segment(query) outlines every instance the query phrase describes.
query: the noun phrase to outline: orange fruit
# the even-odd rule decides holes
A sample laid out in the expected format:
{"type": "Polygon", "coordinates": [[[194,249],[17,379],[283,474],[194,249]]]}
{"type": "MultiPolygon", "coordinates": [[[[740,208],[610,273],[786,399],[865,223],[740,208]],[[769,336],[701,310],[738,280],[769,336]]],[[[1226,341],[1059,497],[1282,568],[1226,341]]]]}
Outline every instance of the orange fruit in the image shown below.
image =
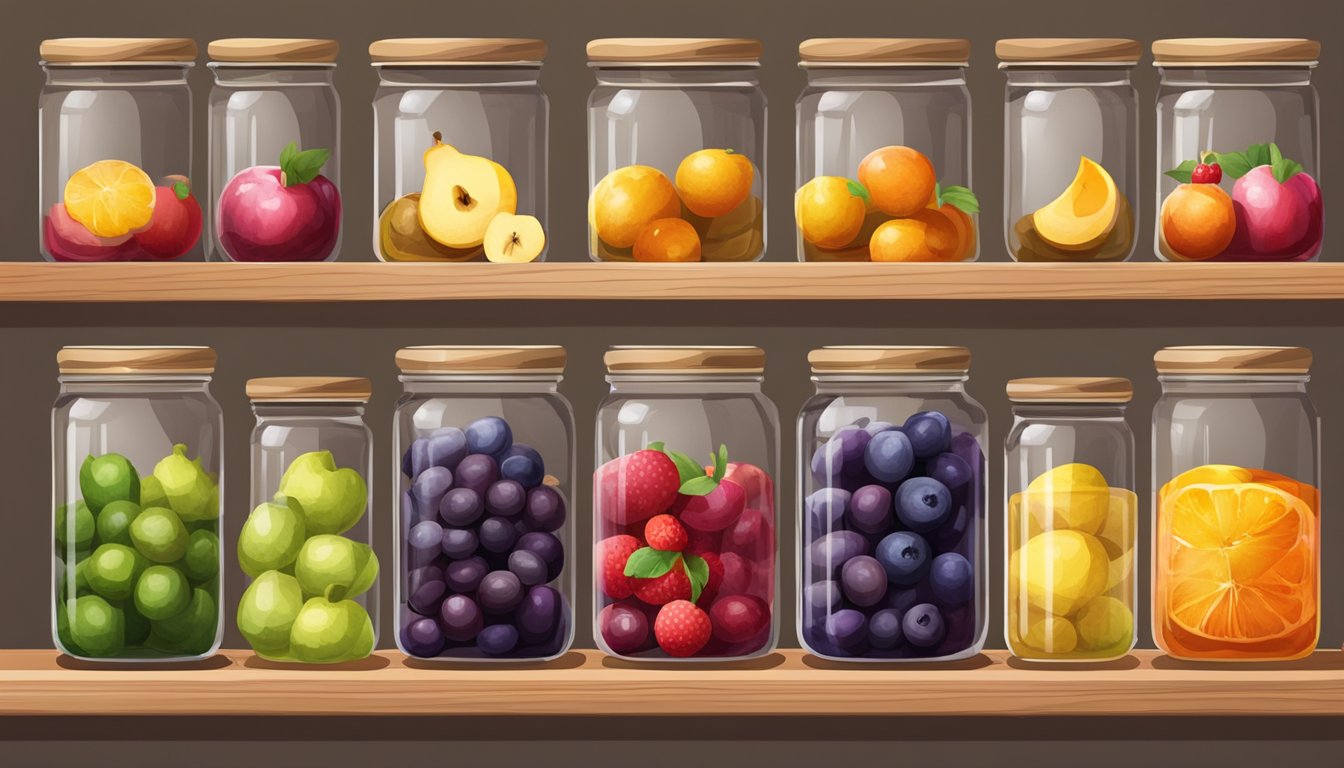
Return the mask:
{"type": "Polygon", "coordinates": [[[1232,198],[1216,184],[1182,184],[1166,197],[1161,207],[1160,228],[1162,239],[1175,256],[1190,260],[1205,260],[1220,255],[1231,243],[1236,231],[1236,219],[1232,198]]]}
{"type": "Polygon", "coordinates": [[[858,180],[870,193],[873,205],[882,212],[892,217],[909,217],[924,208],[934,193],[936,182],[935,170],[929,159],[917,150],[902,146],[886,146],[869,153],[859,165],[858,180]]]}
{"type": "Polygon", "coordinates": [[[912,218],[900,218],[884,222],[874,231],[869,243],[869,255],[873,262],[919,262],[934,261],[938,258],[931,252],[926,241],[926,233],[927,225],[922,221],[912,218]]]}
{"type": "Polygon", "coordinates": [[[696,262],[701,260],[701,243],[698,234],[690,223],[680,218],[662,218],[652,222],[641,230],[633,246],[633,256],[635,261],[648,262],[696,262]]]}
{"type": "Polygon", "coordinates": [[[680,215],[681,203],[670,180],[660,170],[647,166],[633,165],[616,169],[605,176],[594,188],[590,202],[590,223],[597,237],[603,242],[615,248],[628,248],[632,246],[641,230],[653,220],[680,215]]]}
{"type": "Polygon", "coordinates": [[[118,160],[103,160],[94,163],[71,175],[64,188],[64,204],[69,215],[96,236],[104,238],[118,238],[148,226],[153,216],[156,194],[155,185],[145,172],[133,164],[118,160]]]}
{"type": "Polygon", "coordinates": [[[692,153],[683,159],[675,173],[675,188],[686,207],[695,215],[711,218],[726,215],[740,206],[750,195],[754,177],[754,168],[746,157],[729,149],[704,149],[692,153]]]}
{"type": "Polygon", "coordinates": [[[956,247],[946,254],[940,254],[941,259],[951,261],[961,261],[970,257],[975,252],[977,235],[975,226],[969,215],[952,204],[945,204],[938,208],[935,204],[928,206],[947,218],[952,224],[956,234],[956,247]]]}
{"type": "Polygon", "coordinates": [[[867,193],[857,183],[843,177],[829,176],[817,176],[799,188],[795,196],[795,218],[803,240],[826,249],[844,248],[854,242],[863,228],[867,211],[867,193]]]}

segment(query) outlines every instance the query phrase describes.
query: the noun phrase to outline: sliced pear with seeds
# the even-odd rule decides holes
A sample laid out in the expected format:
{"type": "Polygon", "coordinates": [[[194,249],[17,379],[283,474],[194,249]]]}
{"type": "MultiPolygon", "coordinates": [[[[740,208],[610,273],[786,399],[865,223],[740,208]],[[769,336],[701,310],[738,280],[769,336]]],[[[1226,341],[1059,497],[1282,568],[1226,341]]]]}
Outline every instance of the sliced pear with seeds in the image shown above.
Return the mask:
{"type": "Polygon", "coordinates": [[[539,220],[534,216],[499,213],[491,221],[485,233],[483,246],[488,260],[497,263],[524,263],[536,260],[544,250],[546,241],[544,230],[539,220]]]}

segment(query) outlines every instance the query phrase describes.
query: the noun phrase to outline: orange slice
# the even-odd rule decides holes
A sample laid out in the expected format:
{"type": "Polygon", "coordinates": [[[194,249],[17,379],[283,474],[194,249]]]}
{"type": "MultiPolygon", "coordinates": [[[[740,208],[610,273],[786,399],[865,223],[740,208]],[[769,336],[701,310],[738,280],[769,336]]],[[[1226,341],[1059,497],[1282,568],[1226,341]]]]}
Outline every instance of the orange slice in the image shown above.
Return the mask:
{"type": "Polygon", "coordinates": [[[145,172],[133,164],[118,160],[102,160],[79,170],[68,179],[64,191],[64,204],[70,216],[95,236],[106,238],[121,237],[147,226],[152,218],[156,194],[154,184],[145,172]]]}

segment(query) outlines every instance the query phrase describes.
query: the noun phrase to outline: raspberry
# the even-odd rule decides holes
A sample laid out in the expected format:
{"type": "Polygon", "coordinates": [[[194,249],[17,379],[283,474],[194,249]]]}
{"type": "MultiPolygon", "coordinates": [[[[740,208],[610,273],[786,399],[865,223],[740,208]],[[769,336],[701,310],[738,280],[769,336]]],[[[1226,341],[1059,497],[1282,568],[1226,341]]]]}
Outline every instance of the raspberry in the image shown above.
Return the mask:
{"type": "Polygon", "coordinates": [[[676,600],[663,606],[655,619],[654,628],[655,639],[662,650],[670,656],[683,658],[693,656],[708,643],[712,630],[712,624],[707,613],[687,600],[676,600]]]}
{"type": "Polygon", "coordinates": [[[645,538],[649,546],[657,550],[681,552],[685,549],[689,541],[687,531],[675,517],[667,514],[660,514],[648,519],[645,528],[645,538]]]}
{"type": "Polygon", "coordinates": [[[691,583],[679,558],[668,572],[655,578],[635,579],[634,595],[649,605],[662,605],[678,600],[690,601],[691,593],[691,583]]]}

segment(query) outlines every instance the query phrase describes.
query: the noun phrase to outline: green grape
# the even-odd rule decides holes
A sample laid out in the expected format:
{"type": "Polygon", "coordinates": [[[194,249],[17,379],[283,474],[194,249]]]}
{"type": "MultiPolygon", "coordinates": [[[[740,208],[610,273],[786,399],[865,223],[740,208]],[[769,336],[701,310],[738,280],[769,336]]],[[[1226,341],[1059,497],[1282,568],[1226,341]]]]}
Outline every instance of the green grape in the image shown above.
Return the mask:
{"type": "Polygon", "coordinates": [[[96,525],[97,535],[100,543],[115,543],[131,546],[132,542],[129,529],[132,522],[141,512],[140,506],[134,502],[128,501],[113,501],[104,506],[97,516],[96,525]]]}
{"type": "Polygon", "coordinates": [[[191,599],[191,588],[185,575],[175,567],[164,565],[154,565],[147,568],[137,581],[134,592],[134,605],[141,615],[152,621],[159,621],[170,618],[186,609],[191,599]]]}
{"type": "Polygon", "coordinates": [[[135,547],[140,553],[153,562],[165,564],[176,562],[185,555],[189,541],[189,536],[182,522],[173,511],[165,508],[152,507],[142,511],[131,523],[130,534],[135,547]]]}
{"type": "Polygon", "coordinates": [[[190,533],[186,552],[179,564],[186,576],[193,582],[198,584],[215,578],[219,572],[219,540],[215,533],[207,530],[195,530],[190,533]]]}
{"type": "Polygon", "coordinates": [[[96,513],[109,503],[120,500],[140,502],[140,483],[138,474],[129,459],[119,454],[109,453],[98,457],[88,456],[82,464],[79,474],[79,486],[84,500],[92,512],[96,513]]]}
{"type": "Polygon", "coordinates": [[[69,617],[69,627],[71,639],[88,657],[108,657],[117,655],[123,651],[125,640],[125,626],[123,612],[98,595],[89,595],[77,598],[72,613],[69,617]]]}
{"type": "Polygon", "coordinates": [[[98,548],[86,562],[85,573],[89,585],[94,592],[109,600],[125,600],[131,596],[137,580],[149,563],[136,550],[121,544],[104,544],[98,548]]]}

